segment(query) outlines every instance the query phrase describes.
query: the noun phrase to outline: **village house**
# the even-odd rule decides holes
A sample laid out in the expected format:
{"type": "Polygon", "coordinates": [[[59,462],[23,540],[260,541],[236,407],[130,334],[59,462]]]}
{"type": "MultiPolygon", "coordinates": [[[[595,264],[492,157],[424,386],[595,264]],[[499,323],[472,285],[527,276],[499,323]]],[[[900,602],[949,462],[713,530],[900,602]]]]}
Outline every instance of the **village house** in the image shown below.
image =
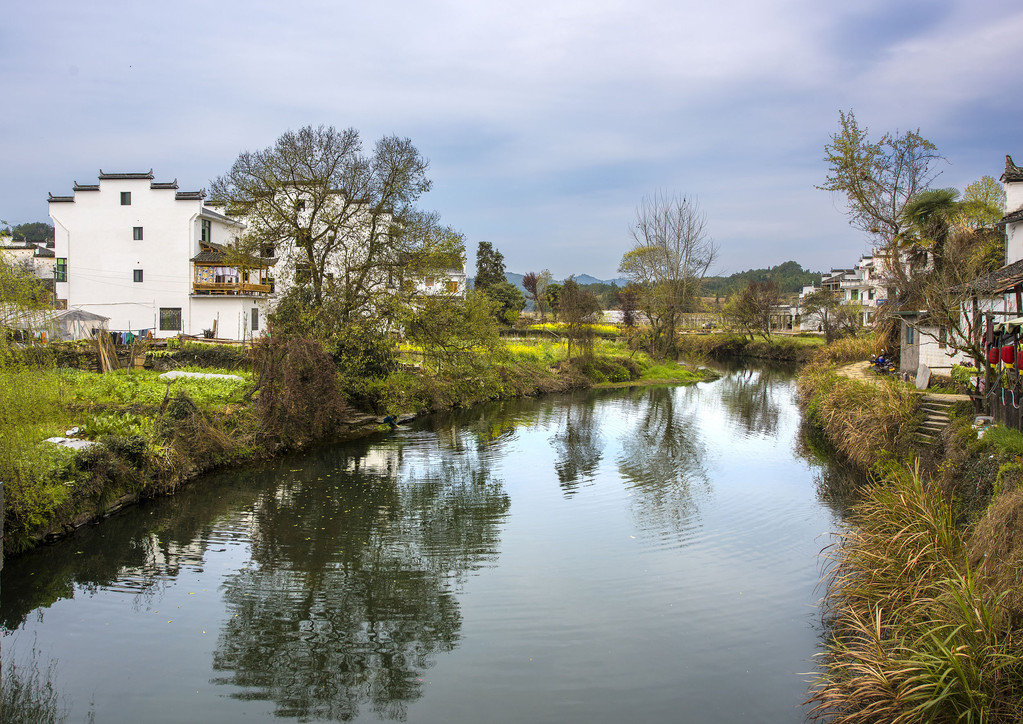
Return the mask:
{"type": "MultiPolygon", "coordinates": [[[[1005,230],[1005,249],[1004,266],[971,282],[964,290],[971,302],[963,311],[964,318],[977,320],[973,326],[978,336],[984,329],[983,319],[990,317],[993,324],[1001,324],[1023,316],[1023,169],[1015,165],[1007,154],[1005,170],[1001,178],[1006,195],[1006,214],[999,223],[1005,230]]],[[[968,356],[949,345],[947,337],[948,331],[931,323],[926,310],[912,310],[897,313],[903,319],[900,346],[900,370],[914,376],[925,366],[931,370],[947,373],[953,365],[972,362],[968,356]]]]}
{"type": "MultiPolygon", "coordinates": [[[[247,256],[234,249],[246,229],[246,219],[227,215],[224,210],[207,203],[205,191],[180,191],[177,182],[156,182],[152,171],[141,173],[100,173],[97,184],[74,184],[72,196],[49,196],[49,212],[56,228],[50,275],[55,282],[57,307],[86,311],[108,318],[109,330],[162,338],[181,334],[239,340],[256,336],[265,330],[267,314],[273,309],[279,294],[293,285],[307,282],[308,271],[294,239],[282,239],[247,256]]],[[[466,290],[465,265],[411,280],[416,294],[464,297],[466,290]]],[[[346,275],[342,257],[330,263],[327,274],[340,282],[346,275]]],[[[354,244],[356,258],[362,252],[354,244]]]]}
{"type": "Polygon", "coordinates": [[[55,251],[44,242],[15,241],[10,236],[0,237],[0,253],[6,262],[12,266],[20,268],[42,280],[47,281],[51,289],[54,278],[55,266],[55,251]]]}
{"type": "Polygon", "coordinates": [[[227,249],[244,230],[244,224],[206,206],[204,191],[180,191],[177,182],[155,182],[153,173],[100,173],[97,184],[74,184],[72,196],[49,196],[49,212],[55,227],[54,274],[58,306],[91,312],[109,318],[108,329],[161,338],[182,334],[242,340],[263,332],[273,286],[269,274],[273,259],[230,260],[227,249]]]}

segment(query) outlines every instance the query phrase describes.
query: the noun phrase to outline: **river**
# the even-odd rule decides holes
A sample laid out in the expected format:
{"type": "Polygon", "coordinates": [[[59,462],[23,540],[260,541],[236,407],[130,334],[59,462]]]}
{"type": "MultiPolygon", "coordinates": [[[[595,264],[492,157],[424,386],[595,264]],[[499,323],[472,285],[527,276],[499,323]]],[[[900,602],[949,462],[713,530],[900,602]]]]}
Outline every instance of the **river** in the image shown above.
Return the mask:
{"type": "Polygon", "coordinates": [[[62,542],[8,561],[3,570],[0,630],[4,669],[48,668],[69,722],[250,722],[284,718],[300,721],[515,722],[799,722],[821,634],[819,553],[842,523],[842,507],[824,492],[834,471],[804,453],[792,373],[766,369],[729,371],[719,380],[688,387],[634,388],[498,403],[459,413],[431,416],[393,433],[208,477],[173,497],[127,510],[62,542]]]}

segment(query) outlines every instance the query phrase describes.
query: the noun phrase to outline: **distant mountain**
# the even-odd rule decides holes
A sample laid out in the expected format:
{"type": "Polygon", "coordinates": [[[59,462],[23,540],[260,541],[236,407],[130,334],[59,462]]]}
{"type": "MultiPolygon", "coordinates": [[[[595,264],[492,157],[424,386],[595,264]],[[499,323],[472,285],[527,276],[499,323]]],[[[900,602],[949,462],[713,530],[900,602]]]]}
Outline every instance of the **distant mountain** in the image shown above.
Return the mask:
{"type": "MultiPolygon", "coordinates": [[[[576,282],[581,285],[600,284],[605,284],[609,285],[614,284],[621,288],[626,286],[629,282],[627,279],[619,278],[608,280],[601,280],[587,274],[574,275],[576,282]]],[[[506,272],[505,277],[507,281],[524,291],[522,284],[522,280],[524,275],[512,272],[506,272]]],[[[468,280],[470,285],[474,284],[475,279],[471,276],[468,280]]],[[[553,280],[560,284],[565,280],[562,279],[553,280]]]]}

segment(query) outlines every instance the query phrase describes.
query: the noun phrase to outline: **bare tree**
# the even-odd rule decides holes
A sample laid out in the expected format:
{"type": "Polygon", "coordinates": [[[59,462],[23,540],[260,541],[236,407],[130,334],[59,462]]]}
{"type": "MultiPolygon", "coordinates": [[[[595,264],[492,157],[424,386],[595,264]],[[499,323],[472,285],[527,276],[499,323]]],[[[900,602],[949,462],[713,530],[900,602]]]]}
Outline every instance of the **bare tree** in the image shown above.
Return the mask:
{"type": "Polygon", "coordinates": [[[336,314],[344,319],[365,312],[377,293],[396,286],[424,248],[424,239],[437,231],[436,217],[418,212],[414,203],[431,185],[425,174],[428,164],[409,139],[389,135],[376,142],[372,155],[365,154],[358,131],[309,126],[284,133],[272,146],[257,152],[242,152],[228,172],[211,183],[211,201],[247,221],[247,229],[238,246],[247,254],[279,257],[276,273],[282,286],[309,284],[312,304],[321,308],[329,296],[336,314]]]}
{"type": "Polygon", "coordinates": [[[934,144],[921,136],[919,130],[892,134],[886,133],[878,141],[870,141],[868,129],[859,127],[852,110],[840,113],[840,131],[832,135],[830,143],[825,146],[829,174],[820,189],[844,194],[851,224],[879,240],[882,247],[889,247],[897,242],[906,225],[904,210],[906,203],[917,194],[927,189],[938,174],[934,169],[935,162],[943,159],[934,144]]]}
{"type": "Polygon", "coordinates": [[[677,351],[676,335],[682,314],[697,307],[703,278],[716,257],[717,247],[707,234],[706,217],[696,200],[682,196],[659,193],[652,197],[644,199],[636,211],[636,220],[631,231],[634,247],[624,255],[618,270],[642,289],[638,303],[651,325],[653,336],[653,353],[662,357],[677,351]]]}
{"type": "Polygon", "coordinates": [[[726,304],[724,310],[725,317],[734,324],[742,328],[752,341],[758,332],[766,339],[770,339],[770,320],[772,311],[781,301],[781,295],[777,286],[773,281],[763,282],[750,281],[744,289],[732,295],[726,304]]]}
{"type": "Polygon", "coordinates": [[[541,321],[545,321],[548,303],[547,296],[547,289],[552,280],[552,276],[549,270],[545,269],[539,273],[533,272],[529,272],[523,276],[522,285],[527,294],[527,299],[533,301],[535,309],[540,313],[541,321]]]}
{"type": "Polygon", "coordinates": [[[568,339],[568,359],[572,358],[573,342],[583,357],[590,357],[593,351],[594,333],[592,325],[599,321],[601,313],[601,305],[595,294],[579,285],[572,276],[563,282],[560,298],[561,319],[565,325],[565,332],[568,339]]]}

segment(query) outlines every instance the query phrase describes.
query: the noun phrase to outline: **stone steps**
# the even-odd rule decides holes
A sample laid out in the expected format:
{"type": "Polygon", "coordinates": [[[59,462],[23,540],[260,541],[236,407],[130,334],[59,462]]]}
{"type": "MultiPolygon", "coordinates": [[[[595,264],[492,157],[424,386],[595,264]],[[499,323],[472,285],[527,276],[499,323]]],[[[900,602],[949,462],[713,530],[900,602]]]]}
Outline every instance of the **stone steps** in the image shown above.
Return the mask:
{"type": "Polygon", "coordinates": [[[947,396],[940,397],[933,395],[923,394],[920,399],[918,410],[924,414],[924,418],[914,434],[914,439],[918,444],[929,447],[936,443],[941,433],[950,423],[949,412],[958,399],[947,396]]]}

